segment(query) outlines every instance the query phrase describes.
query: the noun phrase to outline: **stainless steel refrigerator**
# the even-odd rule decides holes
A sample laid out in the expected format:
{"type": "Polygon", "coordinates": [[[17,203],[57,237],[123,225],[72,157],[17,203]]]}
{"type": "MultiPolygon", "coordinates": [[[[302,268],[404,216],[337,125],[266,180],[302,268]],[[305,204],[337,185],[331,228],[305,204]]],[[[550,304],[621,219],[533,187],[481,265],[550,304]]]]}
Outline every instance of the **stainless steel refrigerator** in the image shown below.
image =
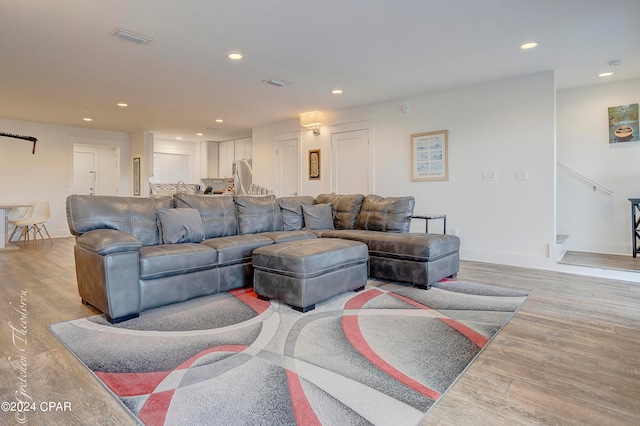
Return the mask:
{"type": "Polygon", "coordinates": [[[233,162],[233,170],[235,194],[239,195],[251,195],[252,179],[252,167],[251,160],[242,160],[237,160],[233,162]]]}

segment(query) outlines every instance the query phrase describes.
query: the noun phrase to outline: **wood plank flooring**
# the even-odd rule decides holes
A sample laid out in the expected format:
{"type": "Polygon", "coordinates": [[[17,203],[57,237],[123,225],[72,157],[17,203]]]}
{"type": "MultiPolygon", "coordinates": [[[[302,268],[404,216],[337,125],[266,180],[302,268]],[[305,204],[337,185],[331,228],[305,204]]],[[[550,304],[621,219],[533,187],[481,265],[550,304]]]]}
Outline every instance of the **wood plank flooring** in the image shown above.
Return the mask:
{"type": "Polygon", "coordinates": [[[627,255],[604,254],[572,251],[567,251],[561,260],[560,263],[564,264],[616,270],[638,272],[640,272],[640,257],[634,258],[631,254],[627,255]]]}
{"type": "MultiPolygon", "coordinates": [[[[424,418],[423,425],[640,425],[640,284],[476,262],[462,262],[458,279],[527,290],[533,294],[511,321],[493,340],[457,382],[424,418]]],[[[71,410],[27,413],[28,425],[136,425],[129,414],[48,330],[49,324],[95,314],[94,310],[81,304],[76,288],[72,238],[61,238],[52,246],[47,242],[0,254],[0,401],[16,401],[16,392],[23,391],[36,401],[71,402],[71,410]],[[26,323],[26,343],[15,339],[10,323],[17,328],[26,323]],[[21,308],[21,294],[26,297],[21,308]]],[[[18,425],[13,414],[0,412],[0,425],[18,425]]]]}

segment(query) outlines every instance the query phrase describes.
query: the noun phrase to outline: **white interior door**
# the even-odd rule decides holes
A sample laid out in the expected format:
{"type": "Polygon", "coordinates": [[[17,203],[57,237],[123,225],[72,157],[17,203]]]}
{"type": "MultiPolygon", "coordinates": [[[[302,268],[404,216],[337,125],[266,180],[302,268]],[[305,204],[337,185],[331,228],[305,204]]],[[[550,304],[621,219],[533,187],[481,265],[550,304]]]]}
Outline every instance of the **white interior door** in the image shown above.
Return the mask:
{"type": "Polygon", "coordinates": [[[119,149],[111,147],[75,144],[73,153],[74,189],[74,193],[86,195],[118,195],[119,163],[119,149]]]}
{"type": "Polygon", "coordinates": [[[276,136],[276,194],[278,197],[285,196],[291,196],[298,195],[300,183],[299,180],[299,154],[298,150],[299,142],[299,134],[297,135],[286,135],[276,136]]]}
{"type": "Polygon", "coordinates": [[[74,151],[74,193],[82,195],[94,195],[95,193],[96,176],[95,157],[95,152],[82,152],[74,151]]]}
{"type": "Polygon", "coordinates": [[[333,133],[331,135],[331,171],[332,175],[331,184],[331,191],[338,194],[367,194],[371,192],[370,183],[370,164],[369,141],[369,129],[357,130],[333,133]]]}

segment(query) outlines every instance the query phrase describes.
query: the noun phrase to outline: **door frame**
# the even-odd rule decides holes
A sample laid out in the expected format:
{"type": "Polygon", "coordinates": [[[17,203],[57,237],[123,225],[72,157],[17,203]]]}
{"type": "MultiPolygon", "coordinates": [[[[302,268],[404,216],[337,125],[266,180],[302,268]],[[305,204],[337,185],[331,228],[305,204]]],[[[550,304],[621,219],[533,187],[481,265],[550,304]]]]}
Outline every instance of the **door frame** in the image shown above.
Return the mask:
{"type": "Polygon", "coordinates": [[[373,119],[369,120],[355,122],[335,124],[328,126],[327,125],[328,141],[330,156],[329,155],[330,167],[329,175],[330,183],[330,192],[335,193],[335,184],[333,176],[334,175],[333,152],[332,142],[333,134],[364,130],[368,130],[369,138],[368,153],[368,164],[369,168],[368,173],[368,194],[375,194],[375,158],[374,154],[375,150],[375,128],[373,119]]]}
{"type": "Polygon", "coordinates": [[[74,148],[76,144],[83,145],[112,148],[116,149],[116,153],[119,169],[119,174],[117,184],[118,195],[124,196],[128,195],[132,195],[132,186],[128,180],[128,174],[123,167],[123,159],[129,158],[130,152],[128,148],[128,144],[123,141],[115,139],[105,139],[77,136],[69,136],[69,142],[68,159],[69,163],[68,172],[68,182],[65,183],[69,194],[72,189],[75,188],[74,175],[74,148]]]}
{"type": "Polygon", "coordinates": [[[302,168],[301,165],[301,131],[293,131],[295,132],[290,132],[274,135],[274,144],[276,157],[275,166],[275,180],[276,184],[275,193],[277,197],[281,197],[281,190],[278,186],[280,180],[279,177],[281,170],[279,170],[279,155],[278,151],[280,142],[295,139],[296,141],[297,158],[296,167],[296,192],[299,196],[301,193],[301,180],[302,182],[301,173],[302,168]]]}

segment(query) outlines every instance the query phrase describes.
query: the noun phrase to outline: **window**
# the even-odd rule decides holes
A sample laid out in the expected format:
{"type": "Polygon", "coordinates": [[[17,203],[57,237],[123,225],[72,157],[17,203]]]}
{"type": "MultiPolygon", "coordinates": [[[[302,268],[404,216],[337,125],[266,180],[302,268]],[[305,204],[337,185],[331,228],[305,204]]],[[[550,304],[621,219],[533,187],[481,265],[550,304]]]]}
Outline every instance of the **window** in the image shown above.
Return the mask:
{"type": "Polygon", "coordinates": [[[182,154],[171,154],[154,152],[154,174],[150,179],[150,183],[176,183],[181,180],[184,182],[189,182],[189,156],[182,154]]]}

